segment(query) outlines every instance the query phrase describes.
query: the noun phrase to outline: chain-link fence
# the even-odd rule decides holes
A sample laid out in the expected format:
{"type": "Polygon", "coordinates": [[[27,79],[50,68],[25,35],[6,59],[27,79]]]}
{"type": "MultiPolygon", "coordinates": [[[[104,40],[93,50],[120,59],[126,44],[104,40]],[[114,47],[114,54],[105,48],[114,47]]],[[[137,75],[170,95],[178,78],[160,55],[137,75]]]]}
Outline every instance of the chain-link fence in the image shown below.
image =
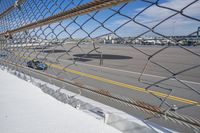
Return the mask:
{"type": "Polygon", "coordinates": [[[78,86],[89,86],[93,88],[93,92],[97,93],[103,97],[112,98],[118,101],[130,104],[140,110],[144,109],[155,113],[144,119],[146,120],[158,119],[165,116],[183,123],[189,127],[199,131],[200,125],[198,121],[200,114],[199,104],[200,98],[200,43],[199,36],[200,16],[198,11],[200,7],[200,0],[95,0],[28,0],[8,1],[2,0],[0,3],[0,62],[3,65],[10,64],[15,64],[15,69],[22,68],[30,70],[36,70],[54,77],[58,79],[72,82],[78,86]]]}

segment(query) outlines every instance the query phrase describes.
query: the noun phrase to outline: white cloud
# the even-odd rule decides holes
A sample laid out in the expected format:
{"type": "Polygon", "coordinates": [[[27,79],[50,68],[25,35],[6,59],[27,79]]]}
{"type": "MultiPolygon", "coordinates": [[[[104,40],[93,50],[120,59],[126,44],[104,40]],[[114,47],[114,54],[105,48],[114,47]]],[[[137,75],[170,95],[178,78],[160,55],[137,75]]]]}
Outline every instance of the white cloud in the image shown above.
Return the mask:
{"type": "MultiPolygon", "coordinates": [[[[190,19],[180,14],[178,14],[167,20],[158,26],[156,30],[163,33],[168,34],[177,33],[175,34],[180,35],[185,34],[186,35],[192,32],[197,29],[198,26],[200,26],[200,22],[190,19]]],[[[149,8],[139,15],[135,20],[149,27],[153,27],[154,26],[166,18],[176,13],[176,12],[153,5],[153,6],[149,8]]],[[[163,3],[159,3],[160,6],[168,7],[169,8],[180,11],[185,7],[194,1],[195,0],[169,0],[163,3]]],[[[199,19],[200,17],[199,11],[200,7],[200,1],[198,1],[183,10],[183,13],[189,16],[191,16],[199,19]]],[[[126,24],[126,27],[129,28],[133,28],[137,27],[137,25],[131,22],[131,23],[126,24]]],[[[118,20],[114,23],[118,24],[122,24],[126,22],[128,20],[118,20]]],[[[139,12],[143,10],[145,7],[143,8],[139,8],[135,10],[135,12],[139,12]]]]}
{"type": "MultiPolygon", "coordinates": [[[[143,19],[144,23],[145,22],[148,20],[152,21],[153,20],[160,20],[168,17],[172,15],[177,12],[171,11],[171,10],[158,7],[155,5],[151,7],[143,12],[140,16],[139,18],[138,16],[138,20],[143,19]]],[[[169,0],[169,1],[158,5],[162,6],[167,7],[172,9],[180,11],[194,0],[169,0]]],[[[200,6],[200,2],[197,2],[190,6],[193,8],[191,8],[189,7],[184,10],[184,13],[189,14],[191,16],[196,16],[200,14],[198,14],[199,12],[200,6]]],[[[143,8],[138,8],[137,11],[141,11],[142,9],[143,8]]]]}

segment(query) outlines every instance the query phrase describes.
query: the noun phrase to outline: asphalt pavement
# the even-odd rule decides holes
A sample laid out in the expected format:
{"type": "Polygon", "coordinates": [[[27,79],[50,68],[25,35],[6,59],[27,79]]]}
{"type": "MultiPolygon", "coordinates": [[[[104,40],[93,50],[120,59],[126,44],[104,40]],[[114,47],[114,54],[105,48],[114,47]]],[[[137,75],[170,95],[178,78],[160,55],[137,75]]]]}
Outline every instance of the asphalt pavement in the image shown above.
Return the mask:
{"type": "MultiPolygon", "coordinates": [[[[118,95],[139,101],[143,101],[149,104],[159,106],[162,102],[159,98],[166,99],[165,103],[162,105],[165,109],[169,106],[175,105],[181,109],[176,112],[200,119],[200,98],[199,94],[200,90],[200,68],[198,67],[179,74],[175,77],[179,80],[172,78],[151,87],[146,90],[145,88],[152,84],[173,75],[171,73],[161,67],[150,62],[140,80],[140,82],[138,79],[149,57],[145,54],[151,55],[163,48],[160,46],[138,46],[134,48],[122,46],[102,45],[100,49],[103,53],[103,63],[100,59],[100,54],[94,52],[87,55],[93,48],[91,45],[85,45],[80,48],[76,47],[72,49],[73,45],[68,44],[63,48],[59,46],[45,49],[25,49],[20,53],[15,52],[12,58],[12,61],[25,65],[27,61],[35,58],[45,61],[49,67],[46,73],[54,75],[60,78],[72,80],[78,83],[91,86],[95,88],[107,90],[110,93],[118,95]],[[77,62],[74,64],[74,59],[77,62]],[[62,49],[72,50],[68,51],[62,49]]],[[[200,47],[187,47],[187,50],[176,47],[170,47],[153,56],[151,60],[175,73],[176,73],[191,67],[200,65],[200,57],[192,53],[192,52],[200,54],[200,47]]]]}

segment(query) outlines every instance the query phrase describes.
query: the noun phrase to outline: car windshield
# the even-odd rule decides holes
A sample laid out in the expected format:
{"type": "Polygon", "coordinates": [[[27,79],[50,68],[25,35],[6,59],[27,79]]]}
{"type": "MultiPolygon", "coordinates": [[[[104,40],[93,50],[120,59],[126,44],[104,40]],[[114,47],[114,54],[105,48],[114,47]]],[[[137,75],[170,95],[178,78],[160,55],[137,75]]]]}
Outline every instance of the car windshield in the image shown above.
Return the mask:
{"type": "Polygon", "coordinates": [[[34,61],[35,65],[36,64],[42,63],[39,61],[34,61]]]}

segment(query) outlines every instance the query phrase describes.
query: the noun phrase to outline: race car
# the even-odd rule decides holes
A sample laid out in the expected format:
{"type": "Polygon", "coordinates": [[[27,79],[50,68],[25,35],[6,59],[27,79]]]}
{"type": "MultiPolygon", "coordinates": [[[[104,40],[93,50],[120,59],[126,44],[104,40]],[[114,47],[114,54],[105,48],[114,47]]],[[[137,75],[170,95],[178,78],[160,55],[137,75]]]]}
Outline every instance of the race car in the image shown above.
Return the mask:
{"type": "Polygon", "coordinates": [[[6,51],[0,51],[0,59],[2,59],[8,56],[9,53],[6,51]]]}
{"type": "Polygon", "coordinates": [[[32,60],[27,62],[27,67],[28,67],[38,70],[46,70],[48,67],[48,65],[40,61],[36,60],[32,60]]]}

